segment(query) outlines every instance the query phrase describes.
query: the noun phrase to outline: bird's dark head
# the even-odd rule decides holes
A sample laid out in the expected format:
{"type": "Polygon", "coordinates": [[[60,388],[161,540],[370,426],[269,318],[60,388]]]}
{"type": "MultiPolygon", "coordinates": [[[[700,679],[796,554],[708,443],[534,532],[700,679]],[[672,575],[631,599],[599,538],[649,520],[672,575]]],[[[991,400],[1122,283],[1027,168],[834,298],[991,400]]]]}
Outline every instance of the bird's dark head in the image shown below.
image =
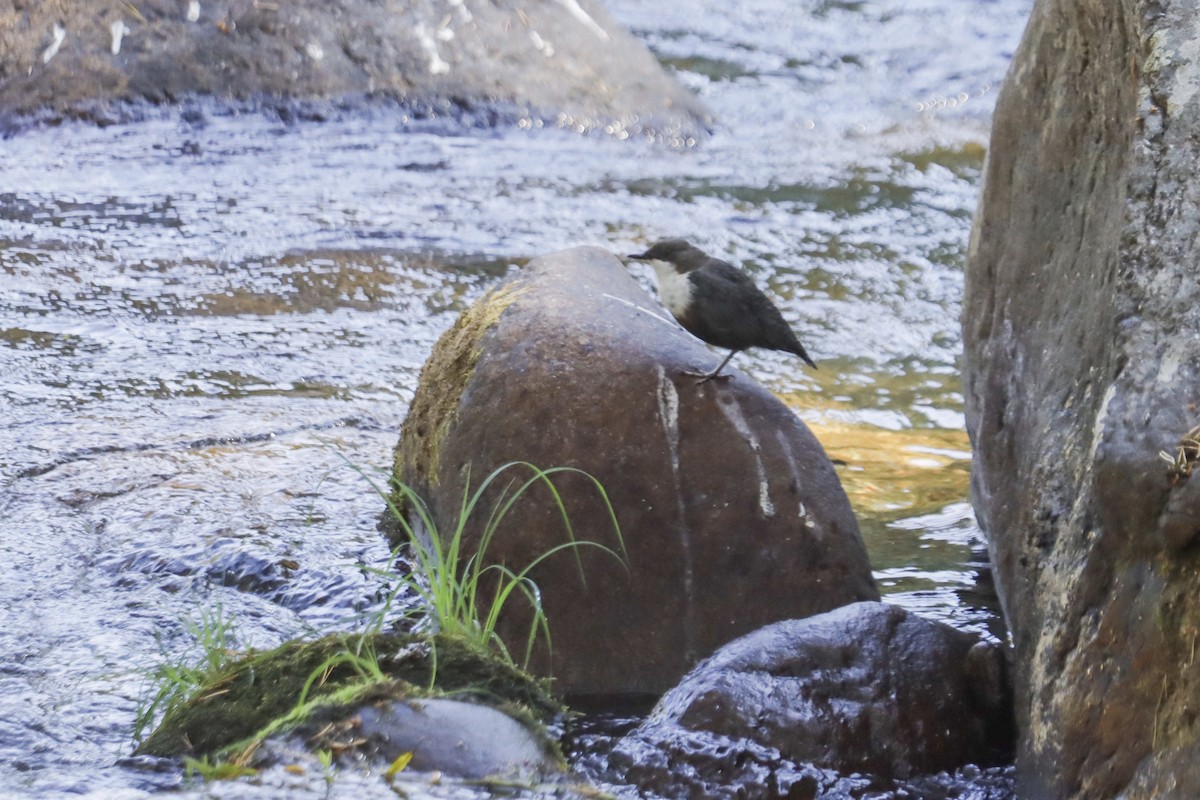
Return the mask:
{"type": "Polygon", "coordinates": [[[701,250],[693,246],[683,239],[677,238],[671,238],[658,241],[643,253],[628,255],[630,259],[646,261],[661,261],[671,263],[681,274],[702,267],[710,258],[701,250]]]}

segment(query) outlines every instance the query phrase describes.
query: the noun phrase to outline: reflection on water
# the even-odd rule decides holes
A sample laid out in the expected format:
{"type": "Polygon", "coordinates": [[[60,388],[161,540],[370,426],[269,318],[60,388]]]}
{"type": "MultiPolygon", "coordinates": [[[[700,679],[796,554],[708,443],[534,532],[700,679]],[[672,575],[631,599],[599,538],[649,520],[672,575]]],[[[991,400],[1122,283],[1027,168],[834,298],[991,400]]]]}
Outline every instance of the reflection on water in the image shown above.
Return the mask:
{"type": "Polygon", "coordinates": [[[842,482],[856,510],[881,593],[889,600],[930,617],[1004,641],[1006,635],[990,580],[985,543],[967,500],[971,454],[966,434],[961,428],[912,427],[890,430],[881,426],[825,419],[855,415],[840,410],[812,419],[812,412],[802,413],[836,464],[842,482]]]}
{"type": "MultiPolygon", "coordinates": [[[[112,767],[125,753],[142,684],[135,669],[186,646],[181,620],[216,602],[235,618],[240,641],[260,648],[308,632],[352,627],[386,590],[370,572],[389,556],[374,527],[381,503],[349,464],[385,469],[423,360],[457,313],[499,278],[532,256],[577,244],[598,244],[623,254],[665,235],[682,235],[745,268],[774,295],[821,368],[813,373],[782,353],[747,353],[736,362],[804,416],[832,455],[858,513],[881,587],[895,601],[963,627],[996,632],[997,621],[978,579],[981,541],[965,502],[969,464],[957,377],[961,270],[994,92],[1028,9],[1027,0],[841,3],[758,0],[737,7],[706,0],[666,5],[619,0],[611,6],[714,109],[722,125],[708,142],[683,150],[551,130],[509,130],[445,136],[382,118],[290,125],[264,118],[203,115],[105,129],[65,126],[6,139],[0,157],[0,483],[0,793],[39,797],[163,788],[180,780],[147,764],[112,767]]],[[[209,787],[204,796],[323,797],[324,781],[282,774],[253,785],[209,787]]]]}

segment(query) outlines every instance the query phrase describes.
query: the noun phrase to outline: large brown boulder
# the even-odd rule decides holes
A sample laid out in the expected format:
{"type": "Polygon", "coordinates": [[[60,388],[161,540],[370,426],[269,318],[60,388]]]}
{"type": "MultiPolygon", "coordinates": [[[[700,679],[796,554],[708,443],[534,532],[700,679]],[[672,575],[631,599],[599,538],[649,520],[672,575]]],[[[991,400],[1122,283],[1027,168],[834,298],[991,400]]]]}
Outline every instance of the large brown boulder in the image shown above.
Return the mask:
{"type": "MultiPolygon", "coordinates": [[[[491,470],[511,460],[584,469],[602,483],[619,517],[628,563],[595,551],[581,551],[584,583],[571,555],[561,553],[534,573],[551,624],[553,659],[538,651],[537,670],[551,670],[563,694],[660,693],[721,644],[769,622],[817,613],[877,595],[857,524],[828,457],[803,423],[773,395],[735,369],[728,380],[699,384],[683,371],[713,364],[717,356],[683,330],[646,294],[614,255],[597,248],[578,248],[538,258],[470,308],[437,344],[421,376],[396,452],[395,474],[427,498],[438,528],[445,532],[457,517],[467,476],[475,485],[491,470]]],[[[518,569],[565,539],[561,516],[543,491],[523,499],[504,522],[488,556],[518,569]]],[[[591,481],[566,473],[556,477],[578,538],[618,547],[607,512],[591,481]]],[[[514,614],[503,631],[512,649],[522,653],[527,625],[514,614]]]]}
{"type": "Polygon", "coordinates": [[[699,101],[664,72],[644,44],[619,27],[596,0],[454,0],[450,1],[308,0],[262,3],[245,0],[140,0],[135,3],[88,0],[15,0],[0,9],[0,116],[56,119],[72,115],[111,121],[132,115],[140,103],[168,103],[199,95],[236,105],[268,103],[290,113],[327,114],[346,107],[396,101],[410,114],[464,117],[475,125],[501,118],[587,130],[603,127],[616,134],[650,133],[679,141],[703,133],[711,119],[699,101]]]}
{"type": "Polygon", "coordinates": [[[1200,448],[1192,429],[1200,419],[1200,280],[1200,210],[1195,190],[1199,163],[1200,15],[1192,2],[1133,0],[1099,3],[1039,0],[997,104],[984,188],[972,240],[963,313],[967,419],[976,453],[973,481],[975,506],[988,539],[1015,648],[1020,796],[1034,798],[1191,798],[1200,796],[1200,670],[1195,663],[1200,626],[1200,571],[1195,567],[1200,530],[1200,478],[1189,473],[1200,448]]]}

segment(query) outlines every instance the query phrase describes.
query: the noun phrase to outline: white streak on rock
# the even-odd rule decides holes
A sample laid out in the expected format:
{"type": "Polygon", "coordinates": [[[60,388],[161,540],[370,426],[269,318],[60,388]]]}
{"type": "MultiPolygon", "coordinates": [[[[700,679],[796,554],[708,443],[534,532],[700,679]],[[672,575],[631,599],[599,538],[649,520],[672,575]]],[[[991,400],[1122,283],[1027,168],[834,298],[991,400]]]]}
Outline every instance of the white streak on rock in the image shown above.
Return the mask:
{"type": "Polygon", "coordinates": [[[111,24],[110,28],[112,37],[111,44],[111,54],[118,55],[120,51],[124,35],[131,31],[122,20],[117,20],[111,24]]]}
{"type": "Polygon", "coordinates": [[[429,57],[429,72],[434,75],[445,74],[450,71],[450,65],[440,57],[435,39],[429,33],[424,26],[419,24],[414,31],[419,43],[429,57]]]}
{"type": "Polygon", "coordinates": [[[53,27],[53,38],[51,43],[44,50],[42,56],[43,63],[48,63],[58,52],[66,36],[66,30],[56,22],[53,27]]]}
{"type": "Polygon", "coordinates": [[[608,41],[610,38],[609,34],[585,11],[580,6],[576,0],[557,0],[565,8],[575,17],[604,41],[608,41]]]}
{"type": "MultiPolygon", "coordinates": [[[[788,466],[789,476],[792,483],[796,488],[797,494],[801,494],[801,479],[793,451],[791,445],[782,429],[777,429],[775,433],[776,440],[780,447],[788,466]]],[[[819,540],[821,531],[816,526],[802,499],[798,504],[798,518],[805,529],[816,534],[819,540]]]]}
{"type": "Polygon", "coordinates": [[[1117,388],[1115,383],[1109,386],[1102,399],[1093,425],[1092,438],[1088,462],[1094,463],[1100,445],[1103,440],[1106,419],[1110,403],[1114,399],[1117,388]]]}
{"type": "Polygon", "coordinates": [[[535,31],[530,29],[530,38],[536,49],[541,52],[547,57],[553,56],[555,52],[553,45],[546,41],[535,31]]]}
{"type": "Polygon", "coordinates": [[[679,451],[680,436],[679,423],[679,395],[674,383],[667,376],[663,366],[656,367],[658,409],[669,452],[676,503],[681,554],[683,559],[683,590],[687,609],[684,622],[686,656],[690,659],[697,659],[699,655],[696,637],[697,623],[694,613],[696,606],[695,600],[694,559],[687,516],[687,509],[684,499],[679,451]]]}
{"type": "Polygon", "coordinates": [[[319,61],[323,59],[324,54],[323,49],[320,44],[314,41],[310,41],[305,47],[306,54],[314,61],[319,61]]]}
{"type": "Polygon", "coordinates": [[[765,518],[772,518],[775,514],[775,509],[770,497],[770,487],[761,455],[761,445],[746,419],[736,399],[732,394],[721,392],[718,398],[718,406],[736,430],[747,442],[754,459],[759,492],[759,506],[765,518]]]}
{"type": "Polygon", "coordinates": [[[200,15],[200,4],[198,0],[190,0],[188,6],[185,19],[190,22],[194,22],[198,20],[200,15]]]}
{"type": "Polygon", "coordinates": [[[658,314],[651,310],[628,300],[603,292],[602,296],[620,303],[663,323],[673,328],[681,327],[675,321],[658,314]]]}
{"type": "Polygon", "coordinates": [[[657,368],[658,380],[658,400],[659,412],[668,444],[672,469],[678,481],[679,461],[679,427],[678,423],[679,401],[678,393],[674,383],[666,378],[665,371],[660,364],[657,368]]]}

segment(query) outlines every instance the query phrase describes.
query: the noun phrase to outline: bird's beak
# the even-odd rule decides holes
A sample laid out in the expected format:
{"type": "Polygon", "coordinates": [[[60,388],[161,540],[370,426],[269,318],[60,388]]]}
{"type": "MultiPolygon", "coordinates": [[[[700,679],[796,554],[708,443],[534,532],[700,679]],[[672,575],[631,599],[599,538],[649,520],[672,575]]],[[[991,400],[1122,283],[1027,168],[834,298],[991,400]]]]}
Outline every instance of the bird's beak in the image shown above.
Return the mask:
{"type": "Polygon", "coordinates": [[[645,253],[640,254],[629,254],[626,258],[637,260],[649,260],[649,256],[645,253]]]}

